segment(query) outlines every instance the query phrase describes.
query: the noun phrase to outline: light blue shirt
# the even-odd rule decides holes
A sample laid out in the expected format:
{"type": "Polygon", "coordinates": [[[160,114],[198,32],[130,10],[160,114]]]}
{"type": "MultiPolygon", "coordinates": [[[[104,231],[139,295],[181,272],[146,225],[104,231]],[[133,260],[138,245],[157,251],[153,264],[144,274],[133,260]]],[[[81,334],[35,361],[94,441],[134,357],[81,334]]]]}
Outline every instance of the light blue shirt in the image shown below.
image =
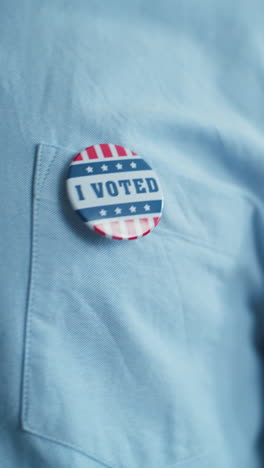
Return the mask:
{"type": "Polygon", "coordinates": [[[259,0],[158,0],[2,1],[0,7],[0,218],[1,222],[0,263],[0,466],[6,468],[257,468],[263,466],[261,437],[263,425],[263,368],[260,349],[263,328],[264,138],[263,134],[264,68],[264,4],[259,0]],[[140,154],[157,172],[164,192],[164,212],[159,225],[145,238],[129,241],[109,240],[87,229],[70,206],[65,189],[65,175],[71,158],[86,147],[99,143],[112,143],[125,146],[140,154]]]}

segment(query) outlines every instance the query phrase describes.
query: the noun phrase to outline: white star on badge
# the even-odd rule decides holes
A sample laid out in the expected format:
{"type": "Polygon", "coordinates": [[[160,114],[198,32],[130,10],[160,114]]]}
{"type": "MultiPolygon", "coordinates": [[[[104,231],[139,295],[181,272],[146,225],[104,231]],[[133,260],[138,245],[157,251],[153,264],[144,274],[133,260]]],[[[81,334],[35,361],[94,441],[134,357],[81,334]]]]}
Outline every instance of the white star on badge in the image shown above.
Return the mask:
{"type": "Polygon", "coordinates": [[[129,209],[131,213],[134,213],[136,211],[136,207],[133,205],[131,205],[129,209]]]}
{"type": "Polygon", "coordinates": [[[120,207],[116,207],[116,209],[114,210],[116,214],[121,214],[122,210],[120,207]]]}
{"type": "Polygon", "coordinates": [[[131,162],[130,164],[131,168],[136,168],[137,166],[135,162],[131,162]]]}
{"type": "Polygon", "coordinates": [[[123,165],[121,163],[117,163],[116,166],[117,169],[119,170],[123,168],[123,165]]]}
{"type": "Polygon", "coordinates": [[[105,216],[107,213],[108,212],[104,209],[101,209],[99,213],[100,213],[101,216],[105,216]]]}
{"type": "Polygon", "coordinates": [[[149,211],[150,209],[150,205],[146,204],[144,206],[145,211],[149,211]]]}
{"type": "Polygon", "coordinates": [[[89,165],[86,169],[88,173],[92,173],[93,172],[93,168],[90,166],[89,165]]]}
{"type": "Polygon", "coordinates": [[[108,170],[108,166],[104,164],[101,166],[101,168],[103,171],[107,171],[108,170]]]}

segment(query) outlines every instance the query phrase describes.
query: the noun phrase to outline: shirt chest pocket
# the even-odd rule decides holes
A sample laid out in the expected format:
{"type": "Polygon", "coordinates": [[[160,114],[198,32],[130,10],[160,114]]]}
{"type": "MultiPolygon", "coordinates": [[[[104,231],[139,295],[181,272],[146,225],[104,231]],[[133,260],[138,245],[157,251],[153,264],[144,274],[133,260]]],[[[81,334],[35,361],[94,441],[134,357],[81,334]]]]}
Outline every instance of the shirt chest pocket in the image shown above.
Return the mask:
{"type": "MultiPolygon", "coordinates": [[[[113,468],[171,468],[181,461],[194,458],[206,452],[209,447],[202,434],[210,431],[213,420],[203,417],[203,432],[200,426],[200,406],[206,404],[210,413],[205,388],[199,386],[192,355],[186,345],[186,320],[179,276],[186,276],[183,265],[192,272],[188,255],[188,242],[192,244],[194,262],[200,264],[201,286],[209,272],[203,275],[200,249],[204,244],[207,267],[217,263],[225,276],[233,264],[228,255],[238,252],[243,238],[226,234],[222,224],[233,219],[224,212],[214,214],[209,208],[207,220],[205,206],[201,215],[189,201],[183,185],[168,185],[163,225],[144,238],[133,241],[112,241],[88,231],[70,207],[65,192],[65,172],[72,155],[65,149],[42,144],[38,146],[34,176],[32,232],[32,255],[27,316],[22,405],[22,426],[24,430],[77,450],[97,462],[113,468]],[[224,252],[216,254],[217,249],[224,252]]],[[[233,199],[240,221],[246,223],[250,207],[245,201],[233,199]]],[[[211,300],[216,302],[221,311],[218,279],[211,280],[211,300]]],[[[198,185],[191,186],[200,193],[198,185]]],[[[216,206],[223,206],[223,199],[216,206]]],[[[187,313],[192,314],[191,305],[187,313]]]]}

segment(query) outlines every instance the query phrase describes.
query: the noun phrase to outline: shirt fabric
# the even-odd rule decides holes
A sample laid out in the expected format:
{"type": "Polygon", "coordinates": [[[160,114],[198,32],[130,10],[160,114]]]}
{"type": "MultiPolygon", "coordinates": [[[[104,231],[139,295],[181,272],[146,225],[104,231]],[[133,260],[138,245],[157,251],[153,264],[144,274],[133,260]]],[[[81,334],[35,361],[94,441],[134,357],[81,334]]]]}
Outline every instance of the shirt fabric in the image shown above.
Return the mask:
{"type": "Polygon", "coordinates": [[[263,76],[264,4],[257,0],[134,0],[18,1],[2,0],[0,6],[0,218],[1,222],[0,263],[1,294],[0,299],[0,465],[4,468],[256,468],[262,467],[263,385],[263,367],[261,355],[263,320],[264,145],[263,128],[263,76]],[[164,193],[164,212],[159,225],[145,238],[129,241],[108,240],[87,229],[70,206],[65,189],[66,170],[72,157],[84,148],[99,143],[113,143],[125,146],[141,155],[157,171],[164,193]]]}

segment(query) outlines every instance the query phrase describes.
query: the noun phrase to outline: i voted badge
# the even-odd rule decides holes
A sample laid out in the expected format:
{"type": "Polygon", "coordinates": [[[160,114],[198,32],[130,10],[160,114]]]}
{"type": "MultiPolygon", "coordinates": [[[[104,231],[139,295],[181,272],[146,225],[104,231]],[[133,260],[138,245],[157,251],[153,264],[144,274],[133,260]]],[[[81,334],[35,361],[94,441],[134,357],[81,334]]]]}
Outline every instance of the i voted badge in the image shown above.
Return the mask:
{"type": "Polygon", "coordinates": [[[72,207],[81,218],[87,227],[102,235],[112,239],[127,240],[136,239],[150,233],[160,220],[163,207],[163,194],[158,177],[146,161],[136,153],[122,146],[113,144],[96,144],[85,149],[75,156],[70,164],[67,175],[67,191],[72,207]]]}

